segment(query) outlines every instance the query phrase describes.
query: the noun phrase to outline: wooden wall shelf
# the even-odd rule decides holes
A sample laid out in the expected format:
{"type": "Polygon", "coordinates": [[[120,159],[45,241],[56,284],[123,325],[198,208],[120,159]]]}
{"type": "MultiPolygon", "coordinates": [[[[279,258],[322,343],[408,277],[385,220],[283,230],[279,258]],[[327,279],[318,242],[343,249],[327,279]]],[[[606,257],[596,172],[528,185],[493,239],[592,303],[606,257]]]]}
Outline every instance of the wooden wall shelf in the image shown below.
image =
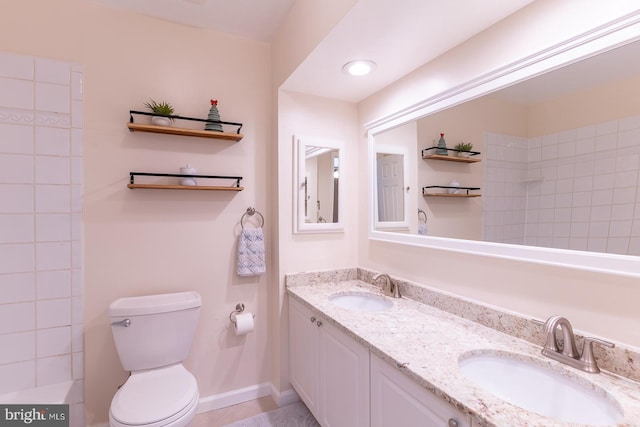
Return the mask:
{"type": "Polygon", "coordinates": [[[171,126],[160,126],[148,124],[128,123],[126,124],[130,131],[137,131],[157,133],[166,134],[186,136],[207,138],[227,140],[235,141],[235,142],[239,141],[243,138],[244,134],[221,132],[211,131],[179,128],[171,126]]]}
{"type": "Polygon", "coordinates": [[[436,150],[440,147],[434,146],[435,147],[426,148],[422,150],[422,159],[428,159],[439,160],[466,163],[473,163],[481,161],[481,159],[473,157],[481,154],[480,152],[474,151],[465,151],[470,154],[470,157],[460,157],[455,154],[462,152],[462,150],[446,148],[445,150],[453,155],[444,155],[436,154],[436,150]]]}
{"type": "Polygon", "coordinates": [[[479,162],[482,160],[470,157],[467,158],[455,156],[447,156],[432,154],[428,155],[423,155],[422,158],[425,159],[439,160],[466,163],[474,163],[479,162]]]}
{"type": "Polygon", "coordinates": [[[139,172],[130,172],[130,181],[127,187],[131,189],[160,189],[183,190],[192,190],[241,191],[245,188],[240,186],[241,176],[225,176],[203,175],[193,175],[177,174],[161,173],[139,172]],[[224,185],[197,185],[193,186],[183,185],[161,184],[145,184],[135,183],[135,176],[169,177],[182,178],[197,178],[204,179],[227,180],[235,181],[234,185],[222,186],[224,185]]]}
{"type": "Polygon", "coordinates": [[[461,198],[480,197],[480,194],[475,193],[471,193],[471,191],[477,191],[481,189],[479,187],[437,186],[426,186],[422,188],[423,196],[428,197],[456,197],[461,198]],[[439,192],[435,193],[428,190],[435,189],[447,190],[447,192],[439,192]],[[448,190],[456,190],[460,192],[453,194],[448,192],[448,190]]]}
{"type": "Polygon", "coordinates": [[[127,187],[131,189],[160,189],[183,190],[194,190],[235,191],[240,191],[244,190],[244,187],[238,187],[208,186],[194,186],[172,185],[145,184],[144,184],[128,184],[127,187]]]}
{"type": "Polygon", "coordinates": [[[423,196],[428,197],[447,197],[468,198],[479,197],[482,195],[478,194],[458,194],[438,193],[423,193],[423,196]]]}

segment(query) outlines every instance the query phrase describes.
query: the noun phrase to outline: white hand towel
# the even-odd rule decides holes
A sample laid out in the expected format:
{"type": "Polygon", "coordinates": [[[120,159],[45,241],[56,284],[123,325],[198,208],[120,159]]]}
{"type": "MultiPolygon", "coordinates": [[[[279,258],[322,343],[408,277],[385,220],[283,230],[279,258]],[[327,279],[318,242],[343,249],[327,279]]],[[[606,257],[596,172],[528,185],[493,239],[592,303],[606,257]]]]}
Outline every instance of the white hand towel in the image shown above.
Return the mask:
{"type": "Polygon", "coordinates": [[[239,237],[238,248],[237,275],[242,276],[246,276],[259,275],[265,273],[266,269],[264,237],[262,228],[244,228],[241,232],[239,237]]]}

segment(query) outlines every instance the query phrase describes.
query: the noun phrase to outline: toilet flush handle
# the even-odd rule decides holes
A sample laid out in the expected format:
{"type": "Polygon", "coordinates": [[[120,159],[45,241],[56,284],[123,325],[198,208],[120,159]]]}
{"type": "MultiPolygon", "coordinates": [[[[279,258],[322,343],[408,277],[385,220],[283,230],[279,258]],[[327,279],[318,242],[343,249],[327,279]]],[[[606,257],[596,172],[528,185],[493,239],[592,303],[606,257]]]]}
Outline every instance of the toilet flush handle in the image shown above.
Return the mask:
{"type": "Polygon", "coordinates": [[[131,324],[131,320],[127,318],[123,320],[115,322],[112,322],[111,326],[120,326],[129,327],[131,324]]]}

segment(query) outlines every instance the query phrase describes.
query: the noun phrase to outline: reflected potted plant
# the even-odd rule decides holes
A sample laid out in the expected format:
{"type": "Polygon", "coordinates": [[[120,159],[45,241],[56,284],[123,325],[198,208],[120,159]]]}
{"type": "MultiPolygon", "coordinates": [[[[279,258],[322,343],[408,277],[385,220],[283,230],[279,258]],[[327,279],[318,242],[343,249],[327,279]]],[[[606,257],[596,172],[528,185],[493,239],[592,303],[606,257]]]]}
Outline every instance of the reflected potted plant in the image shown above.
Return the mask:
{"type": "Polygon", "coordinates": [[[162,126],[171,126],[174,119],[171,117],[165,117],[173,115],[175,111],[173,107],[170,103],[164,101],[160,102],[150,99],[150,102],[145,103],[145,106],[154,113],[151,119],[152,124],[162,126]]]}
{"type": "Polygon", "coordinates": [[[455,149],[459,151],[456,152],[458,157],[468,158],[472,154],[469,152],[473,149],[473,144],[470,142],[460,142],[455,147],[455,149]]]}

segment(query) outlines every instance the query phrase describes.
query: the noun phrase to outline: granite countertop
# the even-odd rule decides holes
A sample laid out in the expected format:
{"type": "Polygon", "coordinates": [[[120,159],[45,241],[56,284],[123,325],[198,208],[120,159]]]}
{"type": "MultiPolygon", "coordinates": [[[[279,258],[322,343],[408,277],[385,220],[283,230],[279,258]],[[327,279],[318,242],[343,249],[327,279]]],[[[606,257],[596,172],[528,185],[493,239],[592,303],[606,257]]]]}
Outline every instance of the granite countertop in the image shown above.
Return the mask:
{"type": "Polygon", "coordinates": [[[310,285],[287,287],[289,295],[320,314],[328,321],[421,385],[449,402],[460,410],[471,415],[474,426],[562,426],[566,427],[577,425],[548,418],[510,404],[475,386],[458,368],[458,361],[461,356],[484,352],[505,353],[520,359],[531,360],[554,369],[567,377],[571,377],[620,404],[625,415],[617,426],[640,426],[640,384],[629,379],[603,371],[599,374],[589,374],[544,357],[540,353],[541,347],[474,322],[407,298],[393,299],[394,306],[386,311],[374,312],[358,312],[338,307],[330,302],[328,297],[334,293],[368,292],[384,297],[379,288],[360,280],[341,280],[310,285]]]}

